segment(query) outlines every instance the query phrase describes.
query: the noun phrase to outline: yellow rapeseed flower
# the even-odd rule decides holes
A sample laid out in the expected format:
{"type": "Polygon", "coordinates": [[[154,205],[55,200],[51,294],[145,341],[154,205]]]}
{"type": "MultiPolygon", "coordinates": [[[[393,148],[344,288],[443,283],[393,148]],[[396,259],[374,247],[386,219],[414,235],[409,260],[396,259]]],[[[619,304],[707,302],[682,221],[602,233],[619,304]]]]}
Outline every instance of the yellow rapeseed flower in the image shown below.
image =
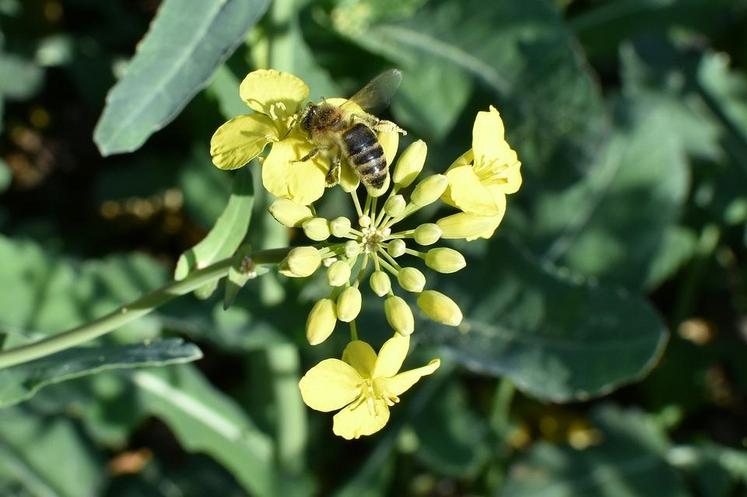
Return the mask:
{"type": "Polygon", "coordinates": [[[399,396],[413,386],[421,377],[432,374],[440,365],[439,359],[433,359],[425,366],[399,373],[407,354],[410,342],[409,337],[396,334],[381,346],[378,356],[369,344],[360,340],[351,341],[345,349],[341,360],[326,358],[307,372],[298,384],[304,401],[311,408],[323,412],[340,411],[333,417],[333,432],[347,440],[374,434],[385,426],[390,416],[389,408],[400,401],[399,396]]]}
{"type": "Polygon", "coordinates": [[[503,123],[497,110],[491,105],[489,110],[478,113],[473,126],[472,149],[456,160],[447,171],[448,186],[442,198],[448,204],[463,211],[441,219],[437,223],[442,230],[444,238],[464,238],[471,240],[478,238],[490,238],[503,218],[506,208],[506,195],[515,193],[521,185],[522,179],[520,169],[521,164],[516,153],[505,140],[503,123]]]}

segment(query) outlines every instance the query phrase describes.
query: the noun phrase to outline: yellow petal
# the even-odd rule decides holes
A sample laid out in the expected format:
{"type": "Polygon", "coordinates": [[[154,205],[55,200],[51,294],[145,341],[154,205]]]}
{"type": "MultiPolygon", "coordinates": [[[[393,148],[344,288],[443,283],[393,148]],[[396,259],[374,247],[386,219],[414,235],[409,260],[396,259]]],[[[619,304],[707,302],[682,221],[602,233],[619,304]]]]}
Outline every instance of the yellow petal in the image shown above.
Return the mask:
{"type": "Polygon", "coordinates": [[[262,69],[249,73],[242,82],[240,86],[240,95],[243,101],[251,108],[257,112],[270,116],[276,119],[284,119],[296,113],[302,102],[308,98],[309,88],[302,80],[291,74],[274,70],[266,70],[262,69]]]}
{"type": "Polygon", "coordinates": [[[472,164],[474,160],[474,153],[472,149],[469,149],[455,160],[450,166],[447,171],[455,168],[472,164]]]}
{"type": "Polygon", "coordinates": [[[516,161],[509,166],[505,166],[505,168],[500,175],[500,183],[491,182],[484,186],[492,192],[499,192],[503,194],[512,194],[517,192],[520,188],[522,184],[522,177],[520,168],[521,162],[516,161]]]}
{"type": "Polygon", "coordinates": [[[360,179],[357,174],[349,164],[348,161],[344,161],[341,165],[340,179],[339,183],[342,189],[346,192],[351,192],[357,189],[360,183],[360,179]]]}
{"type": "Polygon", "coordinates": [[[377,357],[375,352],[369,344],[360,340],[354,340],[347,345],[343,353],[342,360],[353,367],[363,378],[371,378],[372,376],[377,357]]]}
{"type": "Polygon", "coordinates": [[[473,134],[472,145],[474,152],[474,162],[490,161],[502,155],[505,149],[504,128],[502,120],[497,110],[491,105],[488,111],[484,111],[478,112],[473,125],[473,134]]]}
{"type": "Polygon", "coordinates": [[[328,412],[340,409],[355,400],[360,391],[359,387],[363,380],[356,370],[348,364],[338,359],[327,359],[322,361],[308,371],[300,380],[299,387],[303,400],[310,408],[324,412],[328,412]]]}
{"type": "Polygon", "coordinates": [[[242,115],[230,120],[219,127],[211,138],[210,153],[214,164],[220,169],[229,170],[240,168],[259,155],[268,143],[277,139],[277,131],[271,120],[264,116],[258,115],[242,115]]]}
{"type": "Polygon", "coordinates": [[[465,239],[469,241],[479,238],[490,238],[500,223],[503,215],[495,216],[483,216],[466,213],[458,213],[439,219],[436,224],[442,229],[442,238],[447,239],[465,239]]]}
{"type": "Polygon", "coordinates": [[[355,403],[350,405],[335,415],[333,419],[333,432],[337,435],[349,440],[369,435],[375,433],[385,426],[389,418],[389,410],[385,402],[380,399],[372,400],[369,402],[355,403]]]}
{"type": "Polygon", "coordinates": [[[312,146],[305,140],[294,134],[287,138],[274,144],[262,167],[262,179],[264,187],[277,197],[288,198],[300,204],[308,205],[321,197],[324,192],[328,167],[324,159],[318,155],[314,158],[303,162],[296,162],[311,150],[312,146]]]}
{"type": "Polygon", "coordinates": [[[493,196],[483,185],[471,165],[456,167],[447,171],[446,176],[448,180],[448,186],[442,198],[448,204],[470,213],[489,216],[498,214],[498,207],[493,196]]]}
{"type": "Polygon", "coordinates": [[[432,374],[440,365],[440,359],[433,359],[425,366],[400,373],[393,377],[380,380],[384,390],[390,395],[399,396],[413,386],[421,377],[432,374]]]}
{"type": "Polygon", "coordinates": [[[404,336],[396,334],[384,343],[380,350],[373,372],[373,378],[391,377],[397,374],[401,367],[407,355],[410,341],[409,336],[404,336]]]}

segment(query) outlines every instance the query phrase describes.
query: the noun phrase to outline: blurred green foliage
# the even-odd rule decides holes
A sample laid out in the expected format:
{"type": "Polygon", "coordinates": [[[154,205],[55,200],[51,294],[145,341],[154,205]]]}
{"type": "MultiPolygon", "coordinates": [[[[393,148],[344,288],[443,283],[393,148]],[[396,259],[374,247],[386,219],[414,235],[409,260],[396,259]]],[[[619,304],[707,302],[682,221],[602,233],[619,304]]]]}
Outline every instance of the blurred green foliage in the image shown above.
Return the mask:
{"type": "MultiPolygon", "coordinates": [[[[271,220],[257,174],[219,172],[210,163],[207,142],[219,123],[245,111],[237,85],[248,71],[262,66],[293,72],[310,84],[313,98],[350,94],[383,68],[400,67],[406,76],[388,116],[429,145],[429,170],[441,171],[469,145],[474,114],[492,104],[498,107],[523,164],[524,183],[494,241],[461,244],[469,265],[458,277],[436,283],[461,304],[466,320],[460,330],[418,322],[418,349],[443,357],[440,373],[419,384],[383,432],[352,444],[332,436],[329,417],[306,409],[296,389],[299,376],[321,358],[338,355],[344,342],[339,336],[314,349],[306,345],[302,326],[320,287],[268,276],[235,283],[233,305],[224,311],[222,292],[209,287],[172,303],[89,346],[0,371],[0,496],[324,496],[683,496],[730,497],[747,495],[747,32],[747,3],[742,0],[494,0],[127,0],[0,0],[0,349],[11,348],[96,318],[170,280],[234,252],[243,241],[258,249],[298,243],[301,236],[271,220]]],[[[388,335],[380,309],[366,309],[361,328],[380,342],[388,335]]],[[[319,210],[341,210],[342,198],[331,193],[319,210]]]]}

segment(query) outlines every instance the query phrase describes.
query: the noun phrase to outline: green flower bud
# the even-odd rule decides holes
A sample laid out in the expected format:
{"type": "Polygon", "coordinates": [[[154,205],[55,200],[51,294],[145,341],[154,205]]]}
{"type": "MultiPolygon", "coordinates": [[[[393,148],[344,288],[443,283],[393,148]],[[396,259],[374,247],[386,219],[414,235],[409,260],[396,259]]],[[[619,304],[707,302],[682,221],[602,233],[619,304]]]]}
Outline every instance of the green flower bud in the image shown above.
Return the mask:
{"type": "Polygon", "coordinates": [[[297,203],[288,199],[277,199],[270,205],[269,210],[270,214],[280,223],[288,227],[299,227],[304,221],[313,217],[313,214],[309,207],[297,203]]]}
{"type": "Polygon", "coordinates": [[[307,318],[306,329],[307,340],[312,345],[316,345],[325,341],[331,334],[335,327],[337,318],[336,315],[335,303],[332,299],[327,298],[319,300],[315,303],[307,318]]]}
{"type": "Polygon", "coordinates": [[[412,311],[407,303],[401,297],[395,296],[390,296],[385,301],[384,305],[386,318],[391,327],[398,333],[406,336],[411,334],[414,330],[414,317],[412,311]]]}
{"type": "Polygon", "coordinates": [[[462,322],[463,316],[461,311],[456,303],[451,299],[442,293],[432,290],[426,290],[419,294],[417,301],[417,305],[428,318],[440,323],[451,326],[457,326],[462,322]]]}
{"type": "Polygon", "coordinates": [[[391,282],[389,276],[383,271],[378,270],[373,272],[369,280],[371,288],[376,295],[382,297],[390,292],[391,288],[391,282]]]}
{"type": "Polygon", "coordinates": [[[350,277],[351,272],[350,265],[346,261],[338,260],[329,267],[327,271],[327,277],[330,285],[336,287],[341,286],[347,283],[350,277]]]}
{"type": "Polygon", "coordinates": [[[291,250],[288,255],[281,263],[279,267],[280,274],[290,277],[307,277],[313,274],[321,264],[321,256],[318,250],[314,247],[308,246],[298,247],[291,250]]]}
{"type": "Polygon", "coordinates": [[[392,217],[396,217],[400,215],[404,212],[406,206],[406,202],[403,196],[398,194],[388,198],[384,205],[384,210],[386,214],[392,217]]]}
{"type": "Polygon", "coordinates": [[[425,257],[425,262],[428,267],[440,273],[453,273],[463,269],[466,265],[466,261],[462,254],[457,251],[450,248],[442,247],[428,250],[425,257]]]}
{"type": "Polygon", "coordinates": [[[361,227],[365,228],[370,226],[371,224],[371,219],[368,215],[364,215],[359,217],[358,223],[361,227]]]}
{"type": "Polygon", "coordinates": [[[360,312],[362,304],[362,295],[360,291],[357,287],[347,287],[339,296],[337,302],[337,316],[340,321],[346,322],[350,322],[356,318],[360,312]]]}
{"type": "Polygon", "coordinates": [[[361,250],[360,243],[352,240],[349,240],[344,245],[344,249],[345,255],[348,259],[352,259],[356,258],[359,254],[361,250]]]}
{"type": "Polygon", "coordinates": [[[426,279],[422,272],[415,268],[411,267],[404,267],[397,274],[398,283],[404,290],[417,293],[422,291],[426,283],[426,279]]]}
{"type": "Polygon", "coordinates": [[[330,237],[330,230],[328,221],[324,218],[316,217],[315,218],[309,219],[303,222],[302,225],[304,232],[309,239],[316,241],[323,241],[330,237]]]}
{"type": "Polygon", "coordinates": [[[414,239],[419,245],[426,246],[434,244],[441,238],[442,232],[441,228],[436,223],[426,223],[418,226],[414,232],[414,239]]]}
{"type": "Polygon", "coordinates": [[[418,183],[412,193],[410,199],[413,204],[418,207],[424,207],[438,200],[445,191],[448,185],[448,180],[445,175],[437,174],[425,179],[418,183]]]}
{"type": "Polygon", "coordinates": [[[401,188],[405,188],[409,186],[422,171],[427,152],[427,145],[422,140],[418,140],[406,148],[400,156],[395,166],[392,179],[397,186],[401,188]]]}
{"type": "Polygon", "coordinates": [[[337,217],[329,222],[329,228],[332,235],[336,237],[341,238],[347,236],[350,231],[351,227],[351,222],[348,218],[344,217],[337,217]]]}
{"type": "Polygon", "coordinates": [[[388,244],[387,251],[392,257],[396,258],[402,256],[406,251],[406,245],[404,241],[400,239],[393,239],[388,244]]]}

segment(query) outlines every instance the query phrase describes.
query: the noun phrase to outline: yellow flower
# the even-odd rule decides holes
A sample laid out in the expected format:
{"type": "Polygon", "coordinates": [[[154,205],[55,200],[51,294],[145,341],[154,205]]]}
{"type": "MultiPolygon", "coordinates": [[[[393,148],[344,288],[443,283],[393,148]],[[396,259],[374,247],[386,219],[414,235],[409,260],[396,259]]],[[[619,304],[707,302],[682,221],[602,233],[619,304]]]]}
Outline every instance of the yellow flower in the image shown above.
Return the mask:
{"type": "Polygon", "coordinates": [[[489,238],[500,223],[506,211],[506,195],[517,192],[522,182],[520,168],[521,164],[516,153],[505,140],[503,123],[497,110],[491,105],[488,112],[478,112],[473,127],[472,149],[456,160],[446,173],[449,185],[442,198],[448,204],[460,209],[462,212],[440,219],[436,224],[443,230],[443,238],[464,238],[471,240],[478,238],[489,238]]]}
{"type": "Polygon", "coordinates": [[[389,407],[399,402],[399,396],[410,388],[422,377],[433,373],[440,365],[439,359],[433,359],[426,366],[399,373],[409,348],[409,337],[396,335],[384,343],[378,356],[368,343],[358,340],[351,341],[345,349],[341,360],[335,359],[323,360],[306,373],[298,384],[304,401],[310,408],[323,412],[340,411],[333,417],[333,430],[335,434],[349,440],[372,434],[383,428],[389,419],[389,407]]]}
{"type": "Polygon", "coordinates": [[[272,70],[257,70],[247,75],[240,86],[240,97],[253,110],[253,114],[238,116],[221,125],[212,137],[210,150],[213,161],[217,167],[227,170],[240,168],[261,154],[269,143],[273,146],[262,164],[262,177],[264,186],[277,197],[288,198],[306,206],[320,197],[324,191],[326,174],[329,166],[321,156],[302,162],[295,162],[313,149],[306,137],[295,125],[296,116],[309,94],[309,88],[302,80],[290,74],[272,70]]]}

